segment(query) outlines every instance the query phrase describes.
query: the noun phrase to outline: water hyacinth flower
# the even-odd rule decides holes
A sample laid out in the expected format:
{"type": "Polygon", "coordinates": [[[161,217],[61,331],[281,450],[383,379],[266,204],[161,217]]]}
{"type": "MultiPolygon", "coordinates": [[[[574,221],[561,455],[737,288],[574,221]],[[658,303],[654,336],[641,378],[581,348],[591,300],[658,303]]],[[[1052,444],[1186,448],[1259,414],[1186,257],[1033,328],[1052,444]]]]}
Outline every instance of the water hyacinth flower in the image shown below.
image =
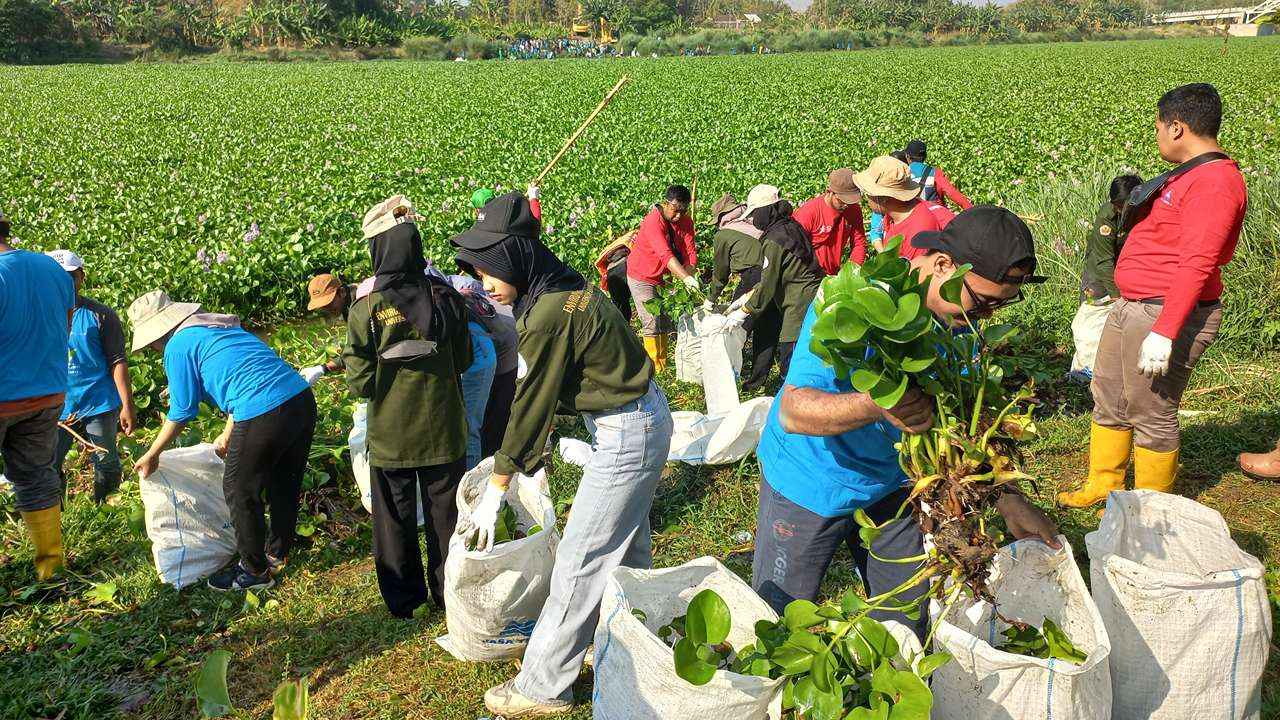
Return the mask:
{"type": "Polygon", "coordinates": [[[197,217],[197,222],[201,225],[205,223],[208,217],[206,213],[200,213],[197,217]]]}
{"type": "Polygon", "coordinates": [[[248,231],[243,234],[243,241],[246,243],[251,243],[259,237],[261,233],[258,225],[255,220],[251,225],[248,231]]]}
{"type": "Polygon", "coordinates": [[[314,232],[316,227],[314,223],[307,223],[305,227],[306,231],[309,232],[314,232]]]}
{"type": "Polygon", "coordinates": [[[212,264],[208,253],[205,248],[200,248],[196,254],[196,258],[206,272],[210,270],[212,264]]]}
{"type": "Polygon", "coordinates": [[[215,260],[216,264],[222,264],[228,261],[228,253],[225,251],[219,250],[216,255],[215,260]]]}

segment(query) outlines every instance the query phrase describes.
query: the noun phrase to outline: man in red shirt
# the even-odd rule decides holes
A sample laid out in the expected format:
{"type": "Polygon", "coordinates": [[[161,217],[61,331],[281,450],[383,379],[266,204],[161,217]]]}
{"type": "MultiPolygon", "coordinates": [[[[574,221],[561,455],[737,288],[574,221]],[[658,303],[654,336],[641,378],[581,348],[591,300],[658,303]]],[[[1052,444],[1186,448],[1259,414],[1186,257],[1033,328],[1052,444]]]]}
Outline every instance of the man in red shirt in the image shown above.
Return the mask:
{"type": "Polygon", "coordinates": [[[627,262],[627,281],[641,325],[643,343],[658,372],[664,371],[670,320],[664,315],[654,315],[645,308],[644,303],[658,297],[657,289],[668,274],[673,275],[692,289],[699,290],[699,281],[694,275],[697,258],[693,221],[687,212],[692,199],[689,188],[681,185],[672,185],[667,188],[664,201],[656,205],[643,220],[635,236],[627,262]]]}
{"type": "MultiPolygon", "coordinates": [[[[909,166],[897,159],[886,155],[873,159],[867,169],[857,174],[854,179],[866,199],[871,210],[883,215],[884,243],[897,236],[902,236],[903,240],[899,250],[900,255],[909,260],[925,254],[926,250],[915,247],[910,241],[921,232],[940,231],[943,226],[928,205],[919,199],[921,187],[911,176],[909,166]]],[[[883,249],[883,245],[878,245],[877,249],[883,249]]]]}
{"type": "Polygon", "coordinates": [[[1216,336],[1221,320],[1222,267],[1231,260],[1240,234],[1247,203],[1246,185],[1236,163],[1224,154],[1217,141],[1222,115],[1221,99],[1213,85],[1198,83],[1172,89],[1159,100],[1155,129],[1161,158],[1180,167],[1136,188],[1127,203],[1122,224],[1131,228],[1115,268],[1115,281],[1121,296],[1111,311],[1100,340],[1092,384],[1095,401],[1090,449],[1090,468],[1087,482],[1079,491],[1058,495],[1061,504],[1080,508],[1103,501],[1110,490],[1121,490],[1132,447],[1136,488],[1171,492],[1177,470],[1180,445],[1178,415],[1180,400],[1199,357],[1216,336]]]}
{"type": "Polygon", "coordinates": [[[828,276],[838,273],[847,246],[851,248],[849,257],[855,264],[862,265],[866,254],[866,238],[860,206],[861,194],[853,180],[853,171],[849,168],[840,168],[829,173],[828,188],[822,194],[807,201],[793,212],[792,216],[804,229],[811,238],[819,264],[828,276]]]}
{"type": "Polygon", "coordinates": [[[925,141],[916,139],[909,142],[904,150],[913,177],[922,187],[921,197],[924,201],[937,204],[945,207],[947,199],[963,210],[973,207],[972,201],[957,189],[942,169],[926,164],[927,148],[925,141]]]}

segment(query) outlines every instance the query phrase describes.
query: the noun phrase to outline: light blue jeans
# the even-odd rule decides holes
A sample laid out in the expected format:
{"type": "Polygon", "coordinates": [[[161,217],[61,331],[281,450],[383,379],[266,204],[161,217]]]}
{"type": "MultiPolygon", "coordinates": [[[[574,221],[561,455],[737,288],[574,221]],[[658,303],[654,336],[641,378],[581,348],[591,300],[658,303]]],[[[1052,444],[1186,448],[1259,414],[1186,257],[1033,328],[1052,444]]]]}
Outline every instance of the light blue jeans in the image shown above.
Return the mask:
{"type": "Polygon", "coordinates": [[[596,627],[606,581],[614,569],[620,566],[647,568],[652,564],[649,514],[657,486],[670,449],[673,426],[666,396],[653,382],[644,398],[611,410],[582,415],[594,439],[592,456],[586,465],[556,557],[551,580],[550,593],[531,636],[515,686],[520,693],[539,702],[572,700],[572,685],[579,674],[596,627]]]}
{"type": "MultiPolygon", "coordinates": [[[[119,487],[122,474],[122,468],[117,446],[117,434],[119,418],[121,410],[117,408],[103,413],[79,420],[74,426],[87,440],[104,449],[103,453],[93,454],[95,501],[101,502],[119,487]]],[[[66,457],[76,440],[65,430],[59,428],[54,467],[62,478],[63,491],[64,495],[66,482],[62,469],[66,457]]]]}
{"type": "Polygon", "coordinates": [[[493,341],[483,327],[475,322],[468,322],[473,350],[473,358],[471,366],[462,374],[460,378],[467,419],[468,429],[466,451],[466,470],[473,469],[482,459],[481,431],[491,387],[496,369],[496,349],[493,341]]]}

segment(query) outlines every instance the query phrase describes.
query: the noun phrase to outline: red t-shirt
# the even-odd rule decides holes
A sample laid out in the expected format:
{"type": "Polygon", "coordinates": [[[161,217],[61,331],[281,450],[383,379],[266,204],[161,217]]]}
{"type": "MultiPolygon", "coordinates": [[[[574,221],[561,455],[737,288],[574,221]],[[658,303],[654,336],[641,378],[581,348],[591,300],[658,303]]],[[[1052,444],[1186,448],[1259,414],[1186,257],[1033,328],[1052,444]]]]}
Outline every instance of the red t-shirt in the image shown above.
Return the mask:
{"type": "Polygon", "coordinates": [[[694,239],[694,228],[692,220],[686,213],[674,226],[663,217],[660,209],[655,207],[642,221],[635,237],[628,260],[627,277],[652,285],[658,285],[669,271],[666,265],[676,252],[682,265],[689,266],[696,265],[697,257],[694,239]]]}
{"type": "Polygon", "coordinates": [[[531,214],[540,222],[542,218],[541,213],[541,205],[539,199],[530,199],[529,202],[531,214]]]}
{"type": "Polygon", "coordinates": [[[828,276],[838,273],[846,245],[852,244],[850,259],[856,264],[861,265],[865,259],[867,246],[862,214],[859,205],[850,205],[840,212],[831,207],[821,195],[808,201],[793,212],[793,217],[808,233],[814,246],[816,258],[828,276]]]}
{"type": "Polygon", "coordinates": [[[928,209],[934,216],[939,225],[939,229],[945,229],[950,222],[955,218],[956,214],[943,204],[931,202],[927,204],[928,209]]]}
{"type": "Polygon", "coordinates": [[[925,250],[917,248],[911,244],[912,239],[921,232],[942,230],[938,217],[925,202],[919,201],[914,206],[909,215],[900,222],[894,223],[889,215],[884,216],[884,237],[886,242],[899,235],[903,236],[903,241],[899,250],[901,256],[909,260],[924,254],[925,250]]]}
{"type": "Polygon", "coordinates": [[[1220,299],[1222,291],[1221,268],[1232,259],[1240,234],[1247,203],[1247,190],[1237,162],[1225,158],[1198,166],[1165,184],[1147,216],[1137,223],[1128,234],[1115,268],[1115,281],[1123,297],[1130,300],[1164,298],[1164,305],[1152,330],[1166,338],[1175,339],[1197,302],[1220,299]]]}

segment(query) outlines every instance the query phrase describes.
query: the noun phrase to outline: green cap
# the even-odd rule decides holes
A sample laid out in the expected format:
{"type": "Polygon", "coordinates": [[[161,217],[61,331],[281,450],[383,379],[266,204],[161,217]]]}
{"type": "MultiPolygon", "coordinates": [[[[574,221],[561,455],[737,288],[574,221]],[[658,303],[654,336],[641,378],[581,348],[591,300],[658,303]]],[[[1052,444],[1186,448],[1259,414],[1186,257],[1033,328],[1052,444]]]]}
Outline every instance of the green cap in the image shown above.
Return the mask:
{"type": "Polygon", "coordinates": [[[495,191],[489,188],[479,188],[471,195],[471,203],[474,209],[478,209],[482,208],[491,200],[495,197],[495,191]]]}

